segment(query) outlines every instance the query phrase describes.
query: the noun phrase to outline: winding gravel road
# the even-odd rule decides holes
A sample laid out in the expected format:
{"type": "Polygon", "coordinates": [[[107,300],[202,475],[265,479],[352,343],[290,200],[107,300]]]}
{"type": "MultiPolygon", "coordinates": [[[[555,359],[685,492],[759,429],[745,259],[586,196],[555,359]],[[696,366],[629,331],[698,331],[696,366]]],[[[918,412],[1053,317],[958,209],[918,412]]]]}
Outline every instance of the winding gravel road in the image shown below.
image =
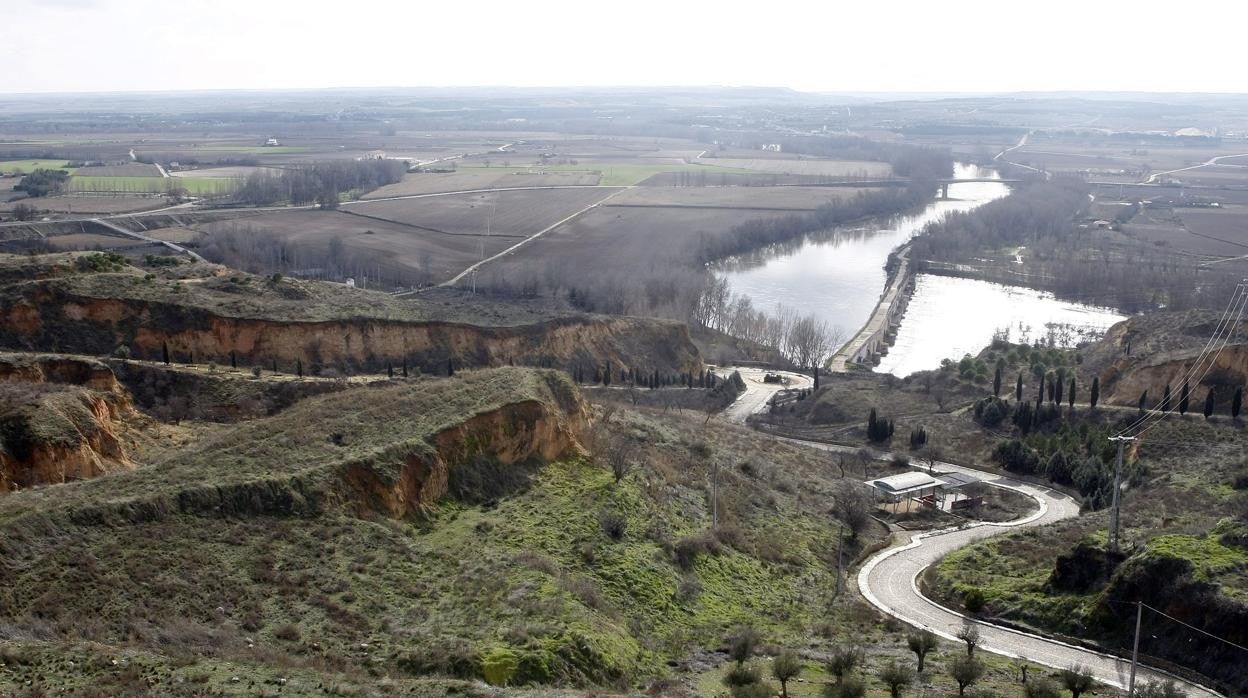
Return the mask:
{"type": "MultiPolygon", "coordinates": [[[[993,473],[937,461],[937,471],[966,473],[991,484],[1019,491],[1036,500],[1039,508],[1027,517],[1004,523],[977,523],[958,528],[909,534],[868,560],[858,572],[858,586],[864,597],[882,611],[916,627],[925,628],[947,639],[956,641],[956,634],[967,619],[959,613],[934,602],[920,593],[917,580],[923,571],[951,552],[979,540],[1011,530],[1044,525],[1079,515],[1079,504],[1069,496],[1050,488],[1016,480],[993,473]]],[[[1126,688],[1131,665],[1128,661],[1054,640],[976,621],[981,637],[980,648],[986,651],[1060,669],[1079,665],[1091,671],[1099,681],[1120,688],[1126,688]]],[[[744,424],[749,416],[765,409],[768,399],[783,386],[761,382],[765,371],[758,369],[739,369],[748,389],[720,418],[744,424]]],[[[785,440],[820,450],[835,452],[856,452],[858,448],[786,438],[785,440]]],[[[1216,692],[1199,685],[1177,680],[1189,696],[1220,696],[1216,692]]],[[[1137,673],[1137,683],[1153,679],[1174,678],[1141,666],[1137,673]]],[[[809,377],[799,376],[807,382],[797,387],[809,385],[809,377]]],[[[880,454],[883,459],[891,458],[891,454],[880,454]]]]}

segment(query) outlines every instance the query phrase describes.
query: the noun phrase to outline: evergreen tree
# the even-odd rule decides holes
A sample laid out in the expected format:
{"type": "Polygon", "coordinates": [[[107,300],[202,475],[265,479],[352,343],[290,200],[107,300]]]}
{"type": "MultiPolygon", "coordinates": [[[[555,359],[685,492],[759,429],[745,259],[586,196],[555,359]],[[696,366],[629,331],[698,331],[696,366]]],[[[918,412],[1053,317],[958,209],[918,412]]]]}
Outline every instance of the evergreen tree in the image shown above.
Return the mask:
{"type": "Polygon", "coordinates": [[[1164,391],[1161,411],[1165,412],[1169,412],[1171,409],[1172,395],[1171,386],[1167,384],[1164,391]]]}
{"type": "Polygon", "coordinates": [[[1022,403],[1023,391],[1023,379],[1022,372],[1019,372],[1016,381],[1015,392],[1016,402],[1022,403]]]}
{"type": "Polygon", "coordinates": [[[611,369],[609,365],[602,371],[602,385],[605,387],[609,387],[611,384],[611,369]]]}
{"type": "Polygon", "coordinates": [[[1182,386],[1179,407],[1179,413],[1184,416],[1189,407],[1190,397],[1190,389],[1189,384],[1186,380],[1182,386]]]}
{"type": "Polygon", "coordinates": [[[387,372],[388,378],[392,378],[394,377],[394,373],[392,364],[388,363],[387,364],[387,372]]]}
{"type": "Polygon", "coordinates": [[[1039,377],[1039,380],[1036,400],[1038,409],[1043,401],[1045,386],[1045,374],[1042,373],[1039,377]]]}
{"type": "Polygon", "coordinates": [[[1147,394],[1147,390],[1144,390],[1141,394],[1138,401],[1138,410],[1140,415],[1144,415],[1146,408],[1147,394]]]}
{"type": "Polygon", "coordinates": [[[1054,390],[1054,403],[1060,406],[1063,401],[1064,391],[1064,381],[1062,380],[1062,376],[1059,375],[1054,382],[1055,383],[1054,390]]]}
{"type": "Polygon", "coordinates": [[[408,363],[405,357],[402,363],[401,375],[405,378],[409,377],[408,363]]]}
{"type": "Polygon", "coordinates": [[[1242,408],[1243,398],[1243,387],[1237,387],[1232,399],[1231,408],[1231,415],[1233,419],[1238,419],[1240,413],[1242,408]]]}
{"type": "Polygon", "coordinates": [[[1211,387],[1207,392],[1207,393],[1204,405],[1204,416],[1207,420],[1212,416],[1215,404],[1215,390],[1211,387]]]}
{"type": "Polygon", "coordinates": [[[1002,382],[1002,368],[1000,364],[998,364],[995,370],[993,380],[993,391],[994,397],[999,396],[1002,382]]]}
{"type": "Polygon", "coordinates": [[[271,368],[272,372],[276,374],[278,371],[278,367],[276,358],[273,358],[271,364],[271,368]]]}
{"type": "Polygon", "coordinates": [[[231,351],[230,355],[231,365],[232,369],[237,369],[237,356],[235,351],[231,351]]]}
{"type": "Polygon", "coordinates": [[[303,365],[301,359],[297,359],[297,377],[302,378],[304,374],[303,369],[303,365]]]}
{"type": "Polygon", "coordinates": [[[818,390],[820,386],[820,377],[819,368],[816,364],[813,369],[813,386],[815,390],[818,390]]]}
{"type": "Polygon", "coordinates": [[[1072,376],[1069,383],[1068,396],[1068,403],[1071,408],[1073,408],[1076,400],[1076,384],[1075,377],[1072,376]]]}
{"type": "Polygon", "coordinates": [[[1090,407],[1095,408],[1099,400],[1099,376],[1094,376],[1090,391],[1090,407]]]}
{"type": "Polygon", "coordinates": [[[168,347],[167,342],[162,342],[162,354],[163,364],[170,365],[170,355],[168,347]]]}
{"type": "Polygon", "coordinates": [[[447,376],[451,378],[454,374],[453,360],[448,358],[447,365],[447,376]]]}

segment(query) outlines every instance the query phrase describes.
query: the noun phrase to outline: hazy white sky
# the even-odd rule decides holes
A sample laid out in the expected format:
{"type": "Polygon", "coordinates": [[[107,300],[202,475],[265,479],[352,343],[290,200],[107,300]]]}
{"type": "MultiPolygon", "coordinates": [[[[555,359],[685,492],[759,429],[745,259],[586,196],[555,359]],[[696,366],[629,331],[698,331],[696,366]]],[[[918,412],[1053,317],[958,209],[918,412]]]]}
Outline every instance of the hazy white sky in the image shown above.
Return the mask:
{"type": "Polygon", "coordinates": [[[514,85],[771,85],[823,91],[944,91],[1117,90],[1248,92],[1241,32],[1248,26],[1248,3],[1231,0],[1053,0],[1026,3],[1013,0],[696,1],[678,0],[259,0],[0,0],[0,92],[375,86],[514,85]]]}

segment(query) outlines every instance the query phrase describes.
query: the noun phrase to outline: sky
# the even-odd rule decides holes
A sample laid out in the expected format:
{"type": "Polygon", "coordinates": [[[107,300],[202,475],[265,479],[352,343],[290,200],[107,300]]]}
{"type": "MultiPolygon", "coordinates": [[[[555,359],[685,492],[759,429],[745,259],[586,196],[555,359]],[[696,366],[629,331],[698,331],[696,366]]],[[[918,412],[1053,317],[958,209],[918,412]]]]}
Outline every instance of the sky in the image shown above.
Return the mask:
{"type": "Polygon", "coordinates": [[[805,1],[603,0],[220,0],[192,3],[175,0],[0,0],[0,93],[411,86],[478,86],[717,85],[776,86],[823,92],[1001,92],[1066,90],[1248,93],[1241,32],[1248,23],[1248,3],[1225,0],[1093,0],[1022,3],[1015,0],[811,0],[805,1]]]}

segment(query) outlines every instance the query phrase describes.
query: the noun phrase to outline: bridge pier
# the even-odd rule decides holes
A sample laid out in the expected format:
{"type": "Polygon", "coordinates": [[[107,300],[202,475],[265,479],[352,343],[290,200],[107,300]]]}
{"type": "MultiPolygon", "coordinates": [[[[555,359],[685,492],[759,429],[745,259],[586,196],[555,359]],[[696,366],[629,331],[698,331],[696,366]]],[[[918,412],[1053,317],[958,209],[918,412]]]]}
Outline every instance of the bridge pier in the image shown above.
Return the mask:
{"type": "Polygon", "coordinates": [[[948,182],[940,184],[939,197],[937,198],[944,200],[948,199],[948,190],[949,184],[948,182]]]}

